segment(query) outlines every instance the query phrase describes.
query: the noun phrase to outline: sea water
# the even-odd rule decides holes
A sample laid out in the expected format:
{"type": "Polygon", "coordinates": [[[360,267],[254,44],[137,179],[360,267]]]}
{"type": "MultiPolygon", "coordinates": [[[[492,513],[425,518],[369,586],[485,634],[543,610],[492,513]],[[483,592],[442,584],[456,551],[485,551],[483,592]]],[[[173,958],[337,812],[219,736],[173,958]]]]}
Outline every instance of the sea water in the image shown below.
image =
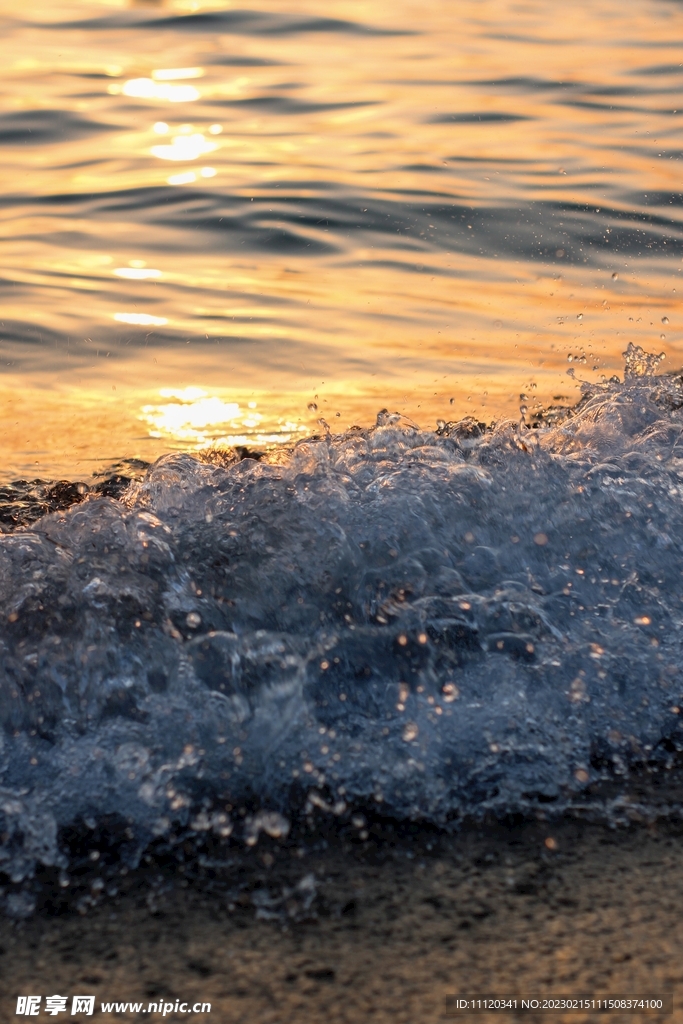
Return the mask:
{"type": "Polygon", "coordinates": [[[0,536],[1,671],[0,706],[0,868],[18,883],[41,865],[68,866],[59,830],[76,822],[125,822],[132,860],[153,840],[183,828],[254,844],[260,832],[286,836],[292,818],[311,810],[343,821],[360,806],[393,818],[454,828],[466,816],[559,813],[580,803],[596,780],[611,779],[626,793],[633,767],[665,765],[682,744],[683,376],[654,374],[659,358],[631,348],[624,378],[586,387],[577,407],[549,410],[534,422],[503,420],[490,427],[469,418],[424,431],[384,409],[372,428],[321,434],[262,454],[228,450],[163,456],[116,498],[79,489],[74,504],[0,536]]]}
{"type": "Polygon", "coordinates": [[[223,0],[38,0],[21,8],[0,0],[0,901],[16,917],[30,909],[37,877],[67,884],[86,866],[113,875],[160,851],[233,847],[351,834],[362,843],[374,817],[404,830],[457,829],[470,820],[586,814],[612,824],[681,814],[678,806],[637,790],[636,776],[662,779],[680,747],[683,434],[680,139],[683,12],[672,0],[572,0],[561,9],[545,0],[437,1],[255,0],[238,8],[223,0]]]}
{"type": "Polygon", "coordinates": [[[22,6],[0,0],[0,484],[13,480],[91,480],[92,472],[131,456],[150,462],[170,451],[214,444],[264,446],[312,434],[322,415],[339,434],[354,425],[369,426],[385,405],[422,425],[472,415],[484,422],[517,415],[522,393],[531,410],[579,399],[567,368],[594,382],[620,372],[627,344],[666,350],[672,368],[683,364],[680,306],[683,241],[680,169],[682,8],[671,0],[570,0],[561,13],[547,0],[429,0],[376,0],[363,6],[352,0],[258,0],[236,5],[222,0],[35,0],[22,6]]]}

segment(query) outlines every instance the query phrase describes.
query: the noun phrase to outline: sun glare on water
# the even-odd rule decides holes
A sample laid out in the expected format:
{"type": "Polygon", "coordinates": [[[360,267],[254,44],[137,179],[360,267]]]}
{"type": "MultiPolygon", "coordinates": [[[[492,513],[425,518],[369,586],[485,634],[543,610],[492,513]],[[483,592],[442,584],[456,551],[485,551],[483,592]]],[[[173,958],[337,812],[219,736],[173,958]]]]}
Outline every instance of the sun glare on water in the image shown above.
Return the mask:
{"type": "Polygon", "coordinates": [[[170,400],[156,405],[142,406],[140,419],[147,424],[150,436],[191,445],[197,448],[219,445],[231,445],[253,443],[262,445],[285,441],[305,428],[284,418],[274,423],[270,417],[267,423],[263,414],[256,411],[257,403],[253,401],[246,402],[246,408],[238,402],[227,400],[197,387],[187,387],[182,389],[162,388],[159,392],[160,398],[170,400]]]}

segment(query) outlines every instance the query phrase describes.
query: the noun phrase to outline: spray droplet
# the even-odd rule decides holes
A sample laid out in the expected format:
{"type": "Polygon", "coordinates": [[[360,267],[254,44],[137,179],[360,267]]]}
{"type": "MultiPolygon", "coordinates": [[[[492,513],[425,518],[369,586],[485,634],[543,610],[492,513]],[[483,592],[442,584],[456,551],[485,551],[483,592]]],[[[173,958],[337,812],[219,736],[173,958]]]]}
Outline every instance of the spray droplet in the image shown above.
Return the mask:
{"type": "Polygon", "coordinates": [[[311,402],[309,403],[308,403],[307,407],[309,411],[313,412],[317,411],[318,407],[316,403],[315,402],[311,402]]]}
{"type": "Polygon", "coordinates": [[[567,360],[569,363],[573,362],[573,358],[574,358],[572,354],[570,354],[567,356],[567,360]]]}
{"type": "Polygon", "coordinates": [[[618,273],[616,272],[615,271],[612,275],[612,279],[615,280],[619,279],[618,278],[618,273]]]}
{"type": "Polygon", "coordinates": [[[577,320],[581,321],[583,319],[583,315],[584,314],[580,313],[578,314],[577,315],[577,320]]]}
{"type": "Polygon", "coordinates": [[[657,355],[645,352],[640,346],[635,346],[630,342],[625,353],[623,353],[625,360],[625,378],[630,379],[637,377],[645,377],[652,376],[656,373],[659,363],[665,359],[665,353],[661,353],[657,355]]]}
{"type": "Polygon", "coordinates": [[[411,722],[406,725],[403,731],[402,735],[403,741],[410,742],[416,738],[419,732],[417,724],[411,722]]]}
{"type": "Polygon", "coordinates": [[[661,320],[662,324],[666,325],[669,323],[669,319],[668,316],[663,316],[661,320]]]}

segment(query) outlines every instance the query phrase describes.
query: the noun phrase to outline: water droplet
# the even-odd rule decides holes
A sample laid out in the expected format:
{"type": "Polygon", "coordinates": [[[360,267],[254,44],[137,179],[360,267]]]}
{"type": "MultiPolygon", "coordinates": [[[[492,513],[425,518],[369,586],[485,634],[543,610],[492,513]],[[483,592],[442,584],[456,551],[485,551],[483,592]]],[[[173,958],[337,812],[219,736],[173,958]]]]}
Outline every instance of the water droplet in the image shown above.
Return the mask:
{"type": "Polygon", "coordinates": [[[653,376],[656,372],[659,364],[665,357],[664,352],[657,355],[645,352],[640,346],[635,346],[630,342],[625,353],[623,353],[625,360],[625,377],[631,379],[638,377],[642,377],[653,376]]]}
{"type": "Polygon", "coordinates": [[[410,722],[412,723],[407,723],[403,730],[402,737],[405,742],[410,742],[416,738],[419,732],[418,726],[414,723],[410,722]]]}
{"type": "Polygon", "coordinates": [[[316,403],[314,402],[309,402],[307,406],[307,407],[309,411],[313,412],[317,411],[318,407],[316,403]]]}
{"type": "Polygon", "coordinates": [[[583,319],[583,315],[584,314],[580,313],[578,314],[577,315],[577,320],[581,321],[583,319]]]}
{"type": "Polygon", "coordinates": [[[567,360],[569,363],[573,362],[574,357],[572,356],[574,355],[570,354],[567,356],[567,360]]]}
{"type": "Polygon", "coordinates": [[[186,617],[186,622],[189,628],[196,629],[201,625],[201,617],[198,613],[194,612],[190,612],[186,617]]]}
{"type": "Polygon", "coordinates": [[[664,333],[661,333],[660,336],[660,340],[665,340],[666,336],[664,333]]]}
{"type": "Polygon", "coordinates": [[[618,278],[618,274],[619,273],[616,272],[612,273],[612,278],[613,280],[617,280],[618,278]]]}
{"type": "Polygon", "coordinates": [[[669,320],[668,316],[663,316],[661,319],[662,324],[667,325],[669,322],[669,320]]]}

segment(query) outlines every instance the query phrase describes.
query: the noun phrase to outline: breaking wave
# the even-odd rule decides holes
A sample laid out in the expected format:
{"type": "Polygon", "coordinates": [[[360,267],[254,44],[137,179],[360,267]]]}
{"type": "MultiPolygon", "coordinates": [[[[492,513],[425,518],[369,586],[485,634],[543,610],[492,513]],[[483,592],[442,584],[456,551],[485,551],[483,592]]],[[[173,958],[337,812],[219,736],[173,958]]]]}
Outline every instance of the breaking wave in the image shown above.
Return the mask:
{"type": "Polygon", "coordinates": [[[681,747],[683,589],[683,376],[654,376],[657,359],[631,348],[624,380],[588,387],[574,410],[550,410],[532,425],[507,421],[488,428],[469,419],[425,432],[384,411],[373,428],[317,437],[260,455],[231,452],[165,456],[127,486],[61,489],[63,508],[11,530],[5,514],[0,554],[0,870],[18,884],[40,864],[69,867],[61,831],[76,822],[122,821],[133,861],[150,841],[180,827],[254,843],[260,833],[286,835],[291,817],[308,810],[341,818],[364,804],[398,820],[418,819],[445,827],[471,815],[557,813],[584,800],[599,780],[625,780],[634,764],[662,765],[681,747]]]}

